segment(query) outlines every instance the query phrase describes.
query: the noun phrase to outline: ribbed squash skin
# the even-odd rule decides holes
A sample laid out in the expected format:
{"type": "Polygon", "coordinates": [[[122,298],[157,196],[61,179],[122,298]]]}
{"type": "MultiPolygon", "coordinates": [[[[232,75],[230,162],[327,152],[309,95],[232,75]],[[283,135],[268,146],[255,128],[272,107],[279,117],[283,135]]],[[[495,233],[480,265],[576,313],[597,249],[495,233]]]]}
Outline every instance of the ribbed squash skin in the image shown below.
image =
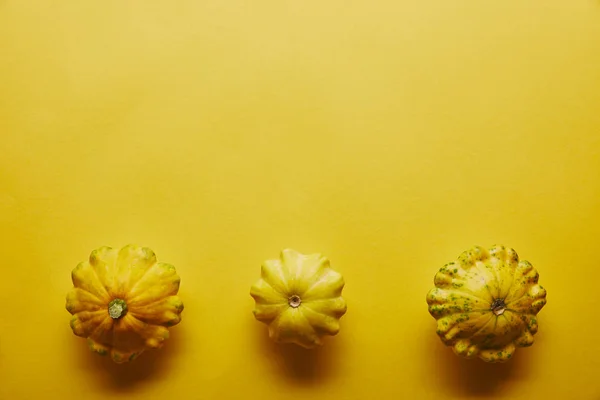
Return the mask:
{"type": "Polygon", "coordinates": [[[331,268],[329,260],[319,254],[304,255],[294,250],[286,249],[282,251],[279,259],[265,261],[262,266],[260,279],[252,286],[250,294],[255,301],[254,317],[268,326],[269,335],[275,342],[296,344],[305,348],[312,348],[322,344],[324,335],[337,335],[340,329],[339,320],[347,311],[346,301],[341,296],[345,281],[342,275],[331,268]]]}
{"type": "Polygon", "coordinates": [[[128,245],[119,250],[108,247],[102,247],[93,251],[88,260],[79,264],[72,272],[73,289],[66,295],[66,308],[73,316],[70,324],[74,334],[87,339],[90,349],[102,355],[110,355],[115,362],[120,363],[131,361],[147,349],[160,347],[169,336],[168,327],[178,324],[184,306],[177,295],[181,281],[173,265],[157,262],[156,256],[150,248],[128,245]],[[121,304],[126,304],[126,310],[117,318],[110,317],[119,314],[121,304]]]}
{"type": "Polygon", "coordinates": [[[426,297],[430,314],[437,320],[437,333],[445,345],[451,346],[456,354],[469,358],[478,357],[487,362],[505,362],[512,357],[517,347],[526,347],[533,344],[535,334],[538,330],[537,314],[546,303],[546,291],[538,282],[539,274],[528,261],[521,260],[513,249],[502,246],[494,246],[488,250],[481,247],[475,247],[463,253],[457,260],[446,265],[439,270],[434,279],[435,288],[430,291],[426,297]]]}

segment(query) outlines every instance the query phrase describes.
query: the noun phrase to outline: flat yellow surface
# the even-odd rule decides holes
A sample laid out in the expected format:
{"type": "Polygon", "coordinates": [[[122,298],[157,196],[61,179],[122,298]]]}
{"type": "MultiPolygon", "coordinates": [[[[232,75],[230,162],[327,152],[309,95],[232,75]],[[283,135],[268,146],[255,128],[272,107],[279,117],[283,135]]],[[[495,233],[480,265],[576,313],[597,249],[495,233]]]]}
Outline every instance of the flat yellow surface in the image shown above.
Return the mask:
{"type": "Polygon", "coordinates": [[[590,0],[458,1],[298,1],[4,1],[0,1],[0,235],[2,275],[0,281],[0,399],[191,399],[324,400],[504,398],[600,400],[599,280],[600,194],[600,2],[590,0]],[[152,247],[162,261],[174,263],[182,278],[183,320],[162,350],[145,354],[133,364],[118,366],[88,351],[85,340],[73,336],[64,305],[72,268],[100,245],[121,246],[131,242],[152,247]],[[519,350],[509,364],[493,365],[459,359],[439,341],[424,298],[438,269],[473,245],[490,246],[496,242],[510,246],[537,268],[549,302],[539,315],[540,330],[533,348],[519,350]],[[348,308],[340,334],[313,352],[269,344],[264,326],[253,319],[249,287],[259,277],[261,261],[276,257],[283,247],[324,254],[345,277],[348,308]]]}

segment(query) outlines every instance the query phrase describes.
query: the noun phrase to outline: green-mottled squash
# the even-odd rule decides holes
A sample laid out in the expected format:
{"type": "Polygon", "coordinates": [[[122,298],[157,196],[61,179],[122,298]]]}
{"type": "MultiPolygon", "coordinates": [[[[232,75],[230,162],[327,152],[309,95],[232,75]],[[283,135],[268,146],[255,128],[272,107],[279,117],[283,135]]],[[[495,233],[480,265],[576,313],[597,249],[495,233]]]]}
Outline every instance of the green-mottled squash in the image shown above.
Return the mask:
{"type": "Polygon", "coordinates": [[[481,247],[475,247],[461,254],[457,260],[443,266],[435,276],[434,280],[435,288],[429,291],[426,298],[430,314],[437,320],[437,333],[445,345],[451,346],[456,354],[469,358],[478,357],[487,362],[506,362],[512,357],[517,347],[532,346],[538,327],[537,314],[546,303],[546,290],[538,284],[539,274],[529,261],[521,260],[513,249],[502,246],[494,246],[488,250],[481,247]]]}

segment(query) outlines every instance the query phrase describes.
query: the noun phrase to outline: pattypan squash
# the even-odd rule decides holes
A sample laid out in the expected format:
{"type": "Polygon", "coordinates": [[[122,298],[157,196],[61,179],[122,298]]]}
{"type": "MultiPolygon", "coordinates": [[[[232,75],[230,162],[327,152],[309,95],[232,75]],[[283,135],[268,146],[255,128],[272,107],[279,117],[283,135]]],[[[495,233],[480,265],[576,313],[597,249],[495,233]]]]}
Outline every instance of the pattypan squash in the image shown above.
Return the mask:
{"type": "Polygon", "coordinates": [[[340,328],[339,320],[347,311],[346,303],[341,294],[345,283],[342,275],[331,268],[329,260],[319,254],[305,255],[291,249],[286,249],[281,252],[279,259],[265,261],[262,265],[261,277],[251,288],[251,296],[255,299],[254,317],[268,326],[269,337],[278,343],[293,343],[306,348],[313,348],[322,344],[324,335],[336,335],[340,328]]]}
{"type": "Polygon", "coordinates": [[[120,363],[131,361],[147,349],[160,347],[169,336],[168,327],[178,324],[184,303],[177,296],[180,280],[173,265],[158,262],[155,253],[149,248],[128,245],[119,250],[108,247],[102,247],[93,251],[88,260],[77,265],[72,272],[73,289],[66,295],[66,308],[73,315],[70,324],[74,334],[87,339],[90,349],[102,355],[110,355],[115,362],[120,363]]]}
{"type": "Polygon", "coordinates": [[[537,314],[546,303],[546,291],[538,282],[539,274],[529,261],[521,260],[513,249],[500,246],[494,246],[488,250],[480,247],[475,247],[465,252],[455,261],[447,264],[439,270],[434,279],[435,288],[429,291],[426,298],[430,314],[437,320],[437,333],[445,345],[451,346],[456,354],[469,358],[478,357],[487,362],[506,362],[512,357],[517,347],[526,347],[532,345],[534,340],[533,336],[538,330],[537,314]]]}

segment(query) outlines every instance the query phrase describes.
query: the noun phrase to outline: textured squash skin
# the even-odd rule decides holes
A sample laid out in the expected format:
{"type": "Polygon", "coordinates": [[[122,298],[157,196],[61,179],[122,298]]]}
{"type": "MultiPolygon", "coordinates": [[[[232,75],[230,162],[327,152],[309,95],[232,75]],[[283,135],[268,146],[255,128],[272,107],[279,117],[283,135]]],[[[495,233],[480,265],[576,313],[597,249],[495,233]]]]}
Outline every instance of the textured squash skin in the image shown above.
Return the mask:
{"type": "Polygon", "coordinates": [[[341,294],[345,283],[342,275],[332,269],[329,260],[319,254],[304,255],[294,250],[286,249],[280,253],[280,259],[265,261],[262,266],[260,279],[251,288],[250,293],[256,303],[253,312],[256,319],[268,325],[269,337],[279,343],[293,343],[306,348],[313,348],[322,344],[324,335],[336,335],[340,330],[339,319],[346,313],[347,305],[341,294]]]}
{"type": "Polygon", "coordinates": [[[506,362],[512,357],[517,347],[532,346],[534,339],[533,335],[538,331],[537,314],[546,303],[546,291],[538,282],[539,274],[528,261],[520,261],[516,252],[512,249],[494,245],[489,251],[479,246],[463,253],[457,260],[442,267],[434,278],[435,287],[426,295],[430,313],[437,321],[437,333],[445,345],[452,346],[455,353],[466,358],[478,357],[487,362],[506,362]]]}
{"type": "Polygon", "coordinates": [[[66,295],[66,309],[73,315],[70,324],[74,334],[87,339],[90,349],[101,355],[110,355],[115,362],[120,363],[131,361],[148,348],[159,348],[169,336],[168,327],[178,324],[183,307],[181,300],[176,296],[179,289],[180,279],[172,265],[158,262],[152,249],[132,245],[128,245],[119,250],[108,247],[101,247],[92,252],[88,261],[80,263],[72,272],[73,289],[66,295]]]}

